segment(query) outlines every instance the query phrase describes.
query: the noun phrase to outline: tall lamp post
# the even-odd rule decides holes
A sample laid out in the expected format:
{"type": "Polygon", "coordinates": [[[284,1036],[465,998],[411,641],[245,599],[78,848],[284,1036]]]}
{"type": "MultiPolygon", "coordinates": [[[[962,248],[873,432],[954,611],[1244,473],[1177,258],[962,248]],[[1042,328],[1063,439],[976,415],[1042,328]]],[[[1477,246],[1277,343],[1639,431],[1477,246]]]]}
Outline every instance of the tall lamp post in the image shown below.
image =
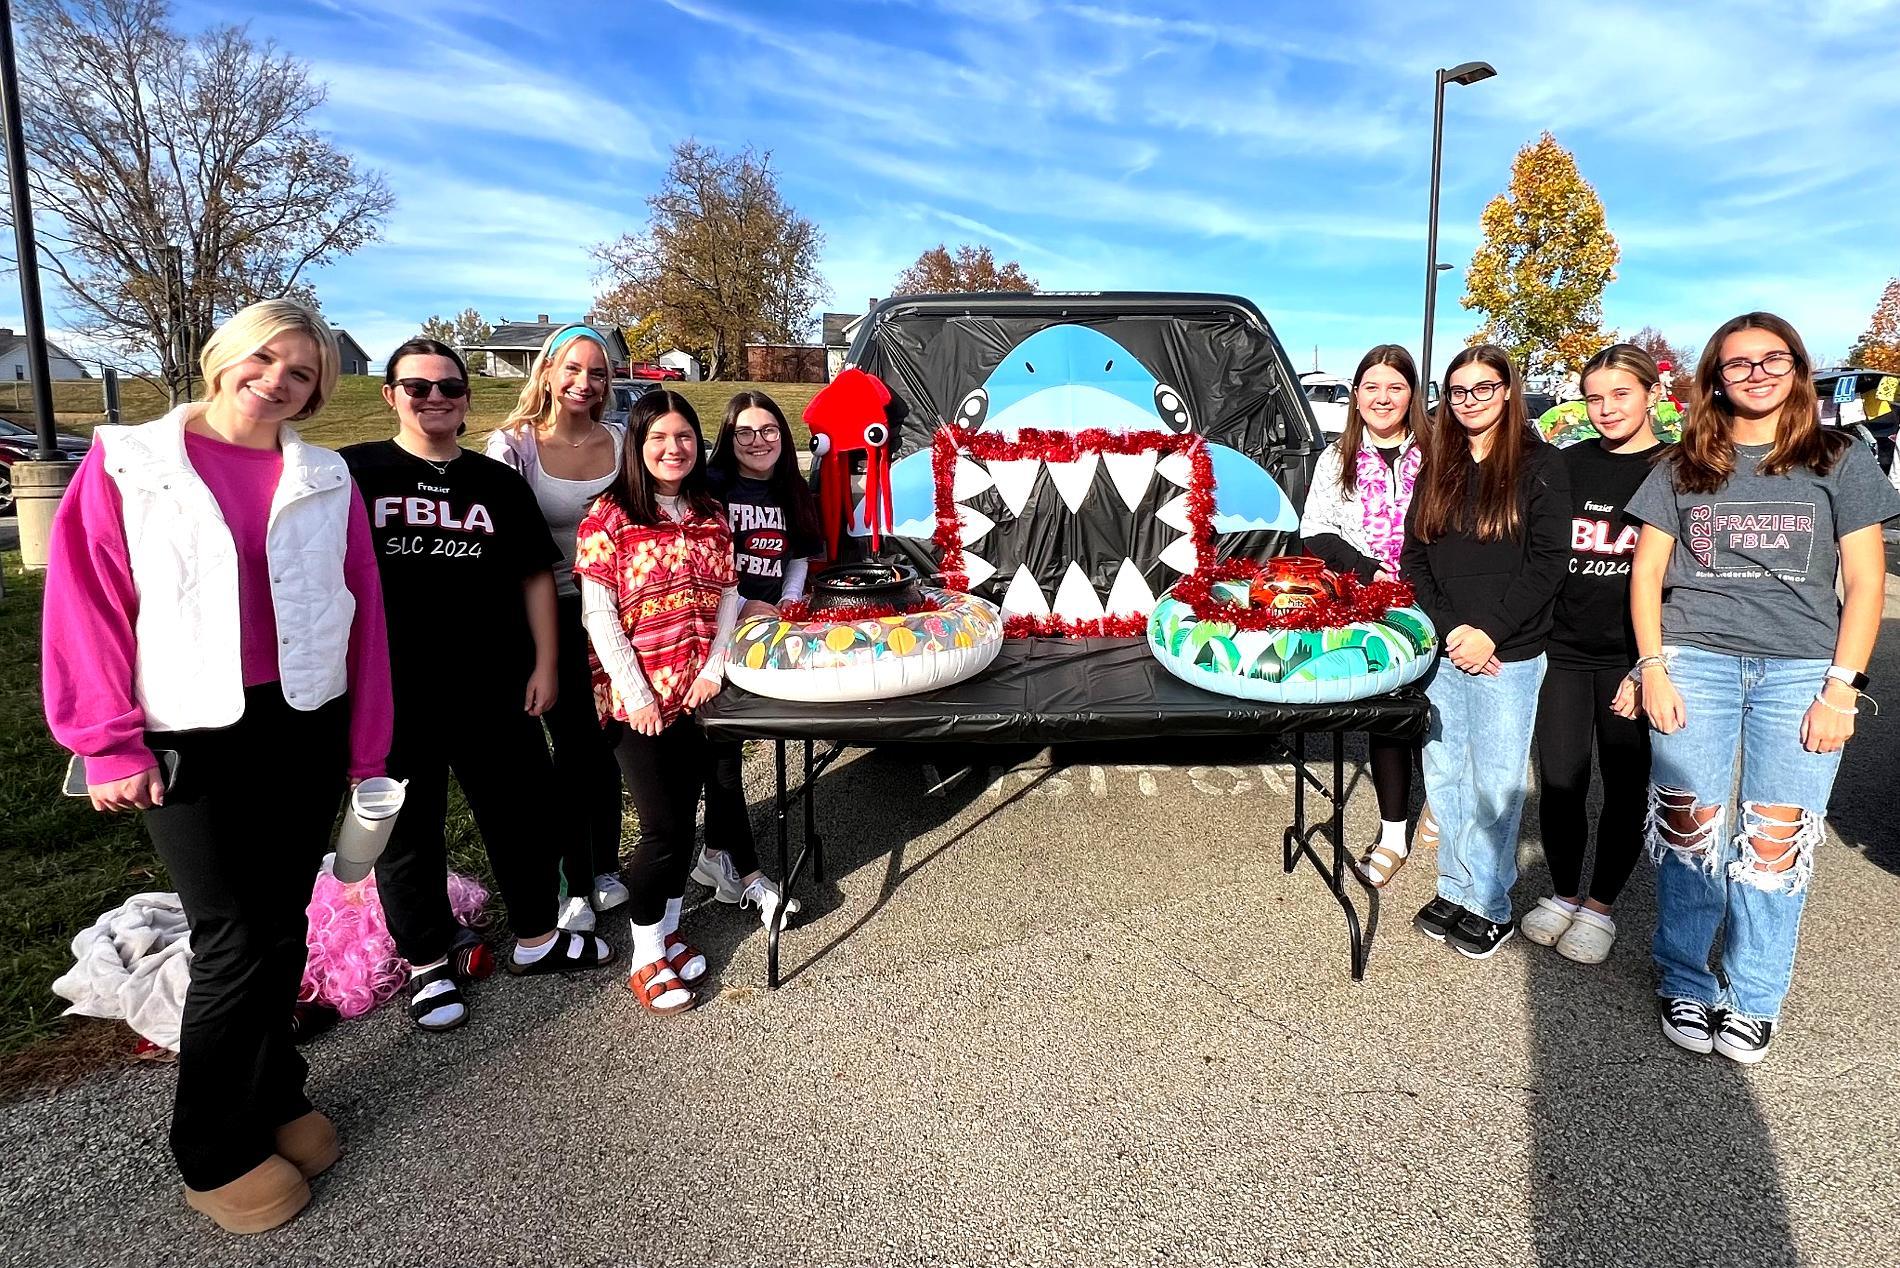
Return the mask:
{"type": "Polygon", "coordinates": [[[1437,248],[1445,89],[1448,84],[1470,85],[1495,76],[1496,70],[1485,61],[1464,62],[1448,70],[1440,69],[1435,72],[1434,116],[1430,181],[1430,202],[1428,222],[1428,241],[1421,374],[1427,383],[1432,382],[1432,346],[1436,301],[1437,275],[1442,267],[1437,259],[1437,248]]]}

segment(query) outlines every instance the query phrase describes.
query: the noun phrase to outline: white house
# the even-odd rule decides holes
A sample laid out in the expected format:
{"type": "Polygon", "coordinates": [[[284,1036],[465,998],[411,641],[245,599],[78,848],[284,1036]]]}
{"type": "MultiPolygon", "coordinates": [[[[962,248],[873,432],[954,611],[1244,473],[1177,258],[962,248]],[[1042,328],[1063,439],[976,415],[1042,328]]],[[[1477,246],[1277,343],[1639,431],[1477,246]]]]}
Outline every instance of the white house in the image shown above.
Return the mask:
{"type": "Polygon", "coordinates": [[[700,381],[703,374],[700,362],[693,356],[677,348],[673,348],[656,358],[656,363],[661,366],[681,370],[686,381],[700,381]]]}
{"type": "MultiPolygon", "coordinates": [[[[495,326],[485,343],[462,346],[462,353],[488,353],[487,375],[496,377],[513,378],[526,377],[532,359],[549,336],[564,323],[551,323],[547,314],[539,314],[535,322],[503,322],[495,326]]],[[[612,371],[623,374],[629,358],[624,336],[618,328],[602,330],[612,350],[612,371]]]]}
{"type": "MultiPolygon", "coordinates": [[[[28,361],[25,336],[10,328],[0,327],[0,381],[24,381],[31,377],[28,361]]],[[[81,363],[64,352],[49,340],[47,346],[50,375],[55,380],[73,380],[92,377],[81,363]]]]}

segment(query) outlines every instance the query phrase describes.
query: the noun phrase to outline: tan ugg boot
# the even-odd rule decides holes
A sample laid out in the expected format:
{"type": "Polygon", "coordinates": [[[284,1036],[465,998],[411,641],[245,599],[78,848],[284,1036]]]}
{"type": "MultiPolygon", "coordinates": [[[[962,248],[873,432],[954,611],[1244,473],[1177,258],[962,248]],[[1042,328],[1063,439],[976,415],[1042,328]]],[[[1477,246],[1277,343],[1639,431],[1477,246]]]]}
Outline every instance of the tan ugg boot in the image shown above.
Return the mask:
{"type": "Polygon", "coordinates": [[[294,1164],[306,1180],[315,1178],[334,1164],[341,1156],[339,1139],[332,1122],[320,1112],[314,1110],[279,1127],[274,1135],[277,1153],[294,1164]]]}
{"type": "Polygon", "coordinates": [[[225,1231],[241,1234],[262,1232],[282,1225],[303,1209],[311,1199],[310,1188],[296,1166],[281,1156],[273,1155],[262,1163],[231,1182],[208,1191],[185,1188],[187,1205],[210,1216],[225,1231]]]}

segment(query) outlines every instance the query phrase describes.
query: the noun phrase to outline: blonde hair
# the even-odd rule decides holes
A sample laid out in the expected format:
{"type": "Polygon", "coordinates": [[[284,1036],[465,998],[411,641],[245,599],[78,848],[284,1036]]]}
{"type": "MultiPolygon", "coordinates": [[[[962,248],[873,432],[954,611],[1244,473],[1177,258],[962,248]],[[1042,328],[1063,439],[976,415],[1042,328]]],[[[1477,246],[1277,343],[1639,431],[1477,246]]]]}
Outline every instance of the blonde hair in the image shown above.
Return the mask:
{"type": "MultiPolygon", "coordinates": [[[[581,324],[571,324],[552,331],[531,362],[526,382],[515,406],[501,425],[501,430],[516,431],[525,426],[536,426],[551,417],[555,407],[556,395],[549,384],[553,368],[550,361],[550,348],[559,340],[562,346],[583,341],[593,345],[600,351],[606,364],[611,384],[614,358],[602,335],[581,324]]],[[[595,401],[589,412],[592,421],[599,423],[612,401],[611,388],[595,401]]]]}
{"type": "Polygon", "coordinates": [[[315,415],[334,394],[341,360],[333,331],[315,310],[291,300],[273,298],[244,307],[220,326],[200,351],[199,368],[209,396],[216,398],[220,390],[219,377],[283,334],[294,333],[309,337],[317,349],[318,378],[307,405],[290,421],[299,421],[315,415]]]}

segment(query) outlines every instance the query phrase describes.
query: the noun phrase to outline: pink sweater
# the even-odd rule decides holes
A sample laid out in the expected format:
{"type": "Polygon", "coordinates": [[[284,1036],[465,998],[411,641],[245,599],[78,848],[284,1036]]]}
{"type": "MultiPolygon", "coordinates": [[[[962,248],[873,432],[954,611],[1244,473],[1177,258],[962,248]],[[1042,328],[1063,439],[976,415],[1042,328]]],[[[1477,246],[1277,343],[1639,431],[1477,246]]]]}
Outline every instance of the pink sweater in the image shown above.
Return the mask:
{"type": "MultiPolygon", "coordinates": [[[[82,461],[58,511],[51,539],[44,605],[43,697],[51,732],[61,745],[87,758],[87,779],[94,784],[125,778],[157,764],[144,742],[145,722],[133,688],[137,650],[133,631],[139,598],[132,577],[119,488],[103,468],[103,446],[95,445],[82,461]]],[[[268,577],[266,538],[270,507],[282,470],[282,451],[249,449],[187,431],[186,456],[213,493],[237,549],[243,683],[247,688],[278,680],[276,624],[268,577]]],[[[360,494],[353,487],[344,579],[357,604],[347,655],[350,707],[350,777],[382,775],[392,736],[393,708],[379,571],[360,494]]]]}

